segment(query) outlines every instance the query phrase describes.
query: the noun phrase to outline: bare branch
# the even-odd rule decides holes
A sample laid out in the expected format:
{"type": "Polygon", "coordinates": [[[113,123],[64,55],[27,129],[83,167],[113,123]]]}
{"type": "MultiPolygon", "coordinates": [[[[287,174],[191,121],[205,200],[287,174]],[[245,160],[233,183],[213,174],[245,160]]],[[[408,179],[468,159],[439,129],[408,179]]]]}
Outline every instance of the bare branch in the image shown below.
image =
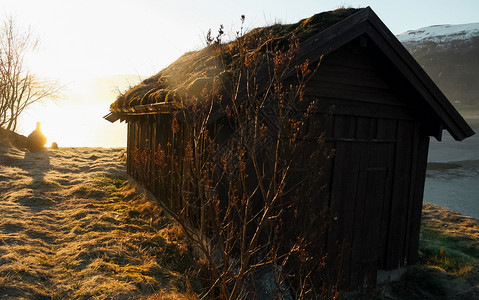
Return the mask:
{"type": "Polygon", "coordinates": [[[38,45],[38,40],[34,39],[30,30],[24,32],[20,31],[12,17],[8,17],[0,26],[0,126],[4,127],[8,130],[15,131],[17,127],[19,118],[26,108],[33,104],[47,99],[55,101],[61,97],[61,92],[64,87],[60,85],[57,81],[45,80],[40,79],[30,72],[24,64],[24,57],[30,52],[35,51],[38,45]]]}

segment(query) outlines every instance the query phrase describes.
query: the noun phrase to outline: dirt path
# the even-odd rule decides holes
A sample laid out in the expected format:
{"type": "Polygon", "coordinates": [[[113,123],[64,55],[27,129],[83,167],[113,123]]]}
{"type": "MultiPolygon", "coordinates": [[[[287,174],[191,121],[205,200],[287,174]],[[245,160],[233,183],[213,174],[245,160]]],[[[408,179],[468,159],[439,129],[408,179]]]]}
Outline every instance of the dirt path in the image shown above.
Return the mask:
{"type": "Polygon", "coordinates": [[[184,276],[193,263],[184,241],[178,241],[179,229],[162,217],[160,209],[143,198],[125,184],[125,165],[118,158],[121,149],[82,148],[68,148],[31,153],[13,148],[0,147],[0,298],[42,299],[141,298],[181,299],[190,286],[184,276]]]}

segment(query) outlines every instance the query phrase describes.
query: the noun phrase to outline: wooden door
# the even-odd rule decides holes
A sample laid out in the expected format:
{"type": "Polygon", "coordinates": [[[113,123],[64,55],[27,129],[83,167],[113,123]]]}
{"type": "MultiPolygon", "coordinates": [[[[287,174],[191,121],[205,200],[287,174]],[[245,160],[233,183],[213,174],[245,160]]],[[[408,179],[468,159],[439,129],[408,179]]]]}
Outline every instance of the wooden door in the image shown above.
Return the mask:
{"type": "Polygon", "coordinates": [[[383,220],[388,214],[383,212],[388,212],[391,193],[391,180],[394,158],[395,143],[390,141],[366,140],[345,140],[337,139],[336,144],[336,153],[331,194],[331,229],[328,239],[328,253],[331,257],[330,262],[336,267],[335,275],[340,284],[351,288],[372,286],[376,284],[377,269],[378,261],[384,247],[380,237],[387,228],[387,220],[383,220]]]}

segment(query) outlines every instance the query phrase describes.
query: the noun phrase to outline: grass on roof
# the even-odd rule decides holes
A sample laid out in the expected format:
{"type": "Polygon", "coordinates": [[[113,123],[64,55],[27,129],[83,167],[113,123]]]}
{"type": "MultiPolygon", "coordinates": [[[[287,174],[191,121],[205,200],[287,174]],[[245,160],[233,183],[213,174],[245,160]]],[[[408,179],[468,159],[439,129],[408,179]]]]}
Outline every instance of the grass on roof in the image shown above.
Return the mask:
{"type": "Polygon", "coordinates": [[[282,50],[289,45],[292,38],[300,43],[359,11],[361,9],[347,8],[342,8],[335,10],[316,14],[309,18],[301,20],[297,23],[284,25],[280,24],[255,29],[233,41],[225,44],[213,45],[208,46],[201,50],[186,53],[169,66],[118,97],[117,101],[110,106],[112,110],[156,103],[165,102],[182,101],[189,98],[200,98],[203,91],[217,88],[230,78],[232,73],[238,68],[239,44],[250,53],[261,55],[269,49],[278,49],[282,50]]]}

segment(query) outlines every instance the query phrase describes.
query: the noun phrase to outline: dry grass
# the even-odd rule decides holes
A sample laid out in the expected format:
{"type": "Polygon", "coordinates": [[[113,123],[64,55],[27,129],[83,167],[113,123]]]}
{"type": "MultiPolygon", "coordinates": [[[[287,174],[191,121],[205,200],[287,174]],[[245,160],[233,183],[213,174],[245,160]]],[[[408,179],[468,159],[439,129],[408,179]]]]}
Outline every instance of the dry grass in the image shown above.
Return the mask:
{"type": "Polygon", "coordinates": [[[479,221],[471,217],[464,216],[456,212],[431,204],[425,204],[423,211],[421,234],[420,255],[421,264],[438,267],[452,275],[466,275],[478,264],[479,258],[479,221]]]}
{"type": "Polygon", "coordinates": [[[99,150],[94,153],[84,150],[64,150],[49,153],[48,168],[35,168],[27,165],[44,158],[39,155],[30,161],[28,157],[21,158],[22,153],[9,151],[0,156],[0,234],[0,298],[27,299],[49,298],[56,299],[137,299],[141,298],[162,299],[187,299],[194,282],[188,282],[189,269],[196,265],[187,244],[176,225],[163,216],[160,208],[150,202],[128,185],[121,171],[124,167],[122,163],[113,159],[117,153],[112,150],[99,150]],[[77,160],[76,169],[65,168],[65,163],[77,160]],[[111,171],[101,172],[101,164],[108,165],[111,171]],[[41,171],[41,179],[34,174],[41,171]],[[91,167],[81,166],[87,162],[91,167]]]}

